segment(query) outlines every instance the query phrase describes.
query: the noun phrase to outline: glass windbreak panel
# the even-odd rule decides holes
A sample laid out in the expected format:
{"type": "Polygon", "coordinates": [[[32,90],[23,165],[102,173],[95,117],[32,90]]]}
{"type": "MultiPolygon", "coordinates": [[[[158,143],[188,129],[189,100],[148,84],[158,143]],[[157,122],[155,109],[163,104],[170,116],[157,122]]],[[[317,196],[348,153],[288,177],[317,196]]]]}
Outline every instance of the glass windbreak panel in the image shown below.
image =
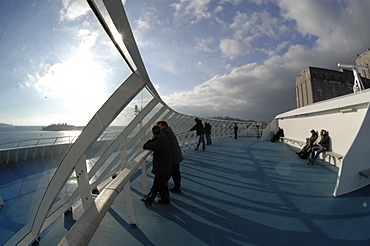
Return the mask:
{"type": "Polygon", "coordinates": [[[152,136],[151,134],[151,130],[152,126],[156,124],[157,121],[163,117],[163,112],[162,114],[158,116],[156,115],[163,106],[162,104],[157,104],[143,119],[138,125],[133,132],[129,135],[127,148],[129,160],[131,160],[137,156],[139,154],[140,154],[143,149],[141,144],[152,136]]]}
{"type": "Polygon", "coordinates": [[[120,159],[121,141],[125,141],[129,142],[131,135],[137,133],[142,126],[141,123],[132,126],[132,122],[145,107],[153,98],[151,94],[144,88],[125,108],[116,118],[102,135],[89,150],[87,156],[88,166],[88,170],[90,178],[90,185],[98,179],[101,183],[107,178],[109,178],[109,174],[114,171],[118,171],[121,167],[117,163],[120,159]],[[131,127],[127,127],[130,123],[131,127]],[[115,167],[115,170],[111,167],[115,167]]]}
{"type": "Polygon", "coordinates": [[[51,209],[49,211],[48,216],[60,207],[66,202],[68,201],[71,196],[77,188],[78,184],[77,185],[77,180],[75,172],[74,171],[67,181],[58,195],[55,199],[51,209]]]}
{"type": "MultiPolygon", "coordinates": [[[[23,160],[23,157],[16,162],[12,162],[8,164],[4,163],[5,162],[0,163],[0,196],[4,202],[4,206],[2,206],[0,214],[0,245],[2,245],[14,235],[18,231],[22,229],[26,224],[31,222],[27,219],[35,213],[42,198],[42,196],[53,174],[62,158],[62,155],[46,155],[42,158],[38,157],[31,159],[23,160]]],[[[34,153],[41,154],[44,150],[44,153],[50,153],[47,146],[38,148],[28,149],[32,155],[34,153]]],[[[25,156],[25,149],[19,149],[18,154],[25,156]]],[[[17,150],[8,152],[10,155],[15,156],[17,152],[17,150]]],[[[2,151],[1,155],[7,153],[2,151]]]]}
{"type": "Polygon", "coordinates": [[[2,106],[0,110],[0,165],[9,165],[1,170],[0,195],[6,205],[2,209],[0,216],[1,223],[0,244],[6,241],[27,224],[31,225],[42,194],[65,153],[87,123],[95,113],[120,84],[132,73],[100,24],[85,0],[67,1],[20,1],[2,0],[1,4],[0,33],[0,102],[2,106]],[[14,185],[11,193],[6,191],[10,184],[14,185]],[[13,145],[3,145],[11,141],[13,145]]]}

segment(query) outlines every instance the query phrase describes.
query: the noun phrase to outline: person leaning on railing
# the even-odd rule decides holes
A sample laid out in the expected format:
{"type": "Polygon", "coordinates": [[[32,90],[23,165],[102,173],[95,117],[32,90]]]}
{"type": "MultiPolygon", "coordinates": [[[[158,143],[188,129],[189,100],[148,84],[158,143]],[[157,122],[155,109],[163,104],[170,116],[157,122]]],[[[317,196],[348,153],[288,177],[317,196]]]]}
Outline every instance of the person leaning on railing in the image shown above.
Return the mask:
{"type": "Polygon", "coordinates": [[[155,199],[159,191],[161,199],[158,200],[158,203],[166,204],[170,204],[170,197],[168,187],[167,185],[168,181],[168,176],[171,172],[171,147],[168,138],[161,134],[161,130],[159,126],[156,125],[152,127],[153,138],[149,140],[144,144],[143,148],[146,150],[153,150],[152,173],[155,175],[150,195],[149,197],[143,198],[140,200],[147,205],[151,205],[155,199]]]}
{"type": "Polygon", "coordinates": [[[197,118],[195,118],[195,120],[196,124],[188,131],[192,131],[196,130],[196,133],[199,137],[197,145],[195,149],[193,150],[198,150],[200,143],[202,143],[202,151],[205,151],[206,147],[205,146],[205,139],[204,134],[205,136],[205,131],[201,120],[197,118]]]}
{"type": "Polygon", "coordinates": [[[184,158],[176,136],[172,130],[168,125],[166,121],[162,120],[157,122],[157,124],[161,129],[161,133],[168,138],[169,141],[171,146],[171,152],[172,160],[171,173],[168,177],[167,181],[169,181],[172,176],[172,178],[175,186],[169,189],[172,192],[177,193],[181,193],[181,179],[180,166],[180,162],[184,160],[184,158]]]}

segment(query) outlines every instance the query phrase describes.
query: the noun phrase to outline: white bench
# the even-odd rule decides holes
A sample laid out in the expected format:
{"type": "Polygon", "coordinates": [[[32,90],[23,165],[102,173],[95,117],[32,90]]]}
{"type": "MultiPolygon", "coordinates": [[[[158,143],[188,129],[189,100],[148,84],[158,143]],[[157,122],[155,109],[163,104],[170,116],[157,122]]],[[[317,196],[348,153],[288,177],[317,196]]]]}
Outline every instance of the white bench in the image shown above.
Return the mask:
{"type": "MultiPolygon", "coordinates": [[[[305,145],[306,143],[304,141],[290,138],[285,137],[281,137],[279,138],[286,142],[291,142],[292,144],[296,143],[301,147],[305,145]]],[[[344,156],[340,154],[332,151],[325,151],[326,152],[323,152],[324,158],[326,154],[327,155],[328,155],[333,157],[339,160],[341,160],[343,157],[344,156]]]]}
{"type": "Polygon", "coordinates": [[[359,171],[359,175],[358,184],[359,184],[363,181],[370,176],[370,169],[364,169],[366,170],[359,171]]]}
{"type": "Polygon", "coordinates": [[[296,143],[300,146],[302,147],[303,146],[306,144],[304,141],[299,140],[285,137],[280,137],[280,139],[286,142],[290,142],[294,144],[295,143],[296,143]]]}

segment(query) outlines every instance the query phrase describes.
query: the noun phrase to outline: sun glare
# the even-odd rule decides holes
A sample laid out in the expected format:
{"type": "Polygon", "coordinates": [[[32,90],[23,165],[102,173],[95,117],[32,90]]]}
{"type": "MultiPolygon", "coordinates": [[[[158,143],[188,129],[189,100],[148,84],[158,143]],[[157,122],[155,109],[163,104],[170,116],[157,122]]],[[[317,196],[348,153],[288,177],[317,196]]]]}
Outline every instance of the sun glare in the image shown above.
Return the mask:
{"type": "Polygon", "coordinates": [[[91,108],[97,109],[107,97],[107,87],[104,74],[104,69],[94,58],[90,52],[86,50],[81,50],[72,57],[64,62],[51,65],[45,67],[45,74],[42,76],[37,76],[35,87],[38,92],[44,96],[51,99],[61,99],[63,102],[64,108],[70,110],[88,110],[91,108]]]}

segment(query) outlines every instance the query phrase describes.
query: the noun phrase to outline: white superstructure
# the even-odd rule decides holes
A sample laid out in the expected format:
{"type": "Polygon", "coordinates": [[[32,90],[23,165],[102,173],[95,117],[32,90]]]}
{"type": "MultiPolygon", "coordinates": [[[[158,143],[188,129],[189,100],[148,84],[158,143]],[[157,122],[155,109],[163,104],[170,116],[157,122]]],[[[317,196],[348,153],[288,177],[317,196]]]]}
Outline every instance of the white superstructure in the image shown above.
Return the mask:
{"type": "Polygon", "coordinates": [[[370,137],[370,114],[369,110],[370,98],[370,89],[355,93],[316,103],[277,115],[263,134],[263,140],[269,140],[271,131],[276,131],[278,126],[284,129],[285,137],[292,139],[303,140],[308,136],[311,129],[318,131],[325,129],[329,132],[329,136],[331,140],[331,151],[336,152],[344,157],[340,160],[331,156],[326,156],[326,160],[339,167],[337,182],[333,192],[334,196],[345,194],[370,184],[370,179],[364,177],[358,174],[370,168],[370,137]]]}

